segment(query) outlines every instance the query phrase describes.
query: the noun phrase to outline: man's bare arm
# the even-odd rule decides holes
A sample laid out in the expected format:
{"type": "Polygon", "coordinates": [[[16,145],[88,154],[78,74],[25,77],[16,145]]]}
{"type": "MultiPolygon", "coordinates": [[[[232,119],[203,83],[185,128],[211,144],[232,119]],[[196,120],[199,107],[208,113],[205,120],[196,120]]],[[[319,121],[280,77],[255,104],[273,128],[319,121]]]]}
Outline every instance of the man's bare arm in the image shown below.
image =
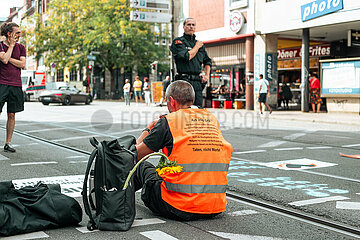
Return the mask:
{"type": "Polygon", "coordinates": [[[24,69],[25,67],[26,62],[26,58],[24,57],[20,57],[20,60],[15,59],[11,58],[9,59],[9,63],[10,63],[19,68],[24,69]]]}
{"type": "Polygon", "coordinates": [[[190,50],[189,51],[189,61],[195,57],[199,49],[203,46],[203,42],[201,41],[197,41],[194,47],[190,50]]]}

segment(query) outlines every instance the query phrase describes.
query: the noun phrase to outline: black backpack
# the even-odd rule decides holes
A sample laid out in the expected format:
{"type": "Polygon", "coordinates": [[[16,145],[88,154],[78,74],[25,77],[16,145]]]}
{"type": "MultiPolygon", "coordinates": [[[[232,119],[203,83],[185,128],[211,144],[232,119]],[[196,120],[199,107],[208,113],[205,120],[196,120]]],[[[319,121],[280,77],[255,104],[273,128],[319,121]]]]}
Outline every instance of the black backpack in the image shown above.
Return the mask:
{"type": "Polygon", "coordinates": [[[135,165],[137,156],[136,147],[136,140],[134,136],[126,136],[115,140],[98,142],[95,138],[90,138],[90,143],[95,147],[89,159],[85,175],[83,189],[83,200],[85,211],[90,219],[87,228],[91,230],[97,229],[102,230],[127,231],[131,226],[135,217],[135,190],[132,175],[129,181],[129,187],[123,190],[124,185],[129,173],[135,165]],[[90,172],[94,172],[93,173],[93,186],[89,187],[90,194],[88,194],[88,184],[90,172]],[[95,162],[93,171],[91,169],[95,159],[95,162]],[[95,214],[91,211],[95,209],[95,214]],[[92,194],[95,196],[93,200],[92,194]]]}

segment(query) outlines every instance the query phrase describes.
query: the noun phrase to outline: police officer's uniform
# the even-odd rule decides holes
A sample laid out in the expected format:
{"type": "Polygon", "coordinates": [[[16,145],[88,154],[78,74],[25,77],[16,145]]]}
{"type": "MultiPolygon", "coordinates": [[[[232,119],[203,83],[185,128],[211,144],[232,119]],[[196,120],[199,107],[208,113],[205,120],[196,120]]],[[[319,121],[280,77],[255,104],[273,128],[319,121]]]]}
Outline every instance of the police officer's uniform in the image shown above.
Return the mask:
{"type": "Polygon", "coordinates": [[[189,52],[195,45],[197,40],[195,35],[187,35],[185,34],[182,36],[174,39],[171,47],[171,51],[175,59],[177,70],[177,75],[175,76],[175,80],[184,80],[189,82],[193,87],[195,91],[195,100],[194,105],[198,106],[202,106],[202,92],[203,88],[201,82],[202,78],[200,75],[202,68],[202,64],[211,66],[211,60],[208,55],[206,51],[204,46],[201,47],[193,59],[189,60],[189,52]]]}

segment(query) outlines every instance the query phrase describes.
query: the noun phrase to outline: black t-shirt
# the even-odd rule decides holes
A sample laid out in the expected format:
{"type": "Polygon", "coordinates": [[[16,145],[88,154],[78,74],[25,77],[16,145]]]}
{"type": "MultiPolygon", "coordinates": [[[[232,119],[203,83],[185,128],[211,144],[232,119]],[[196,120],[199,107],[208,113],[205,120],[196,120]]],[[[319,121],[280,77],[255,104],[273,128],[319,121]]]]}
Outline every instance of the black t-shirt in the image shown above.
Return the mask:
{"type": "Polygon", "coordinates": [[[160,118],[151,131],[148,136],[146,136],[143,140],[144,144],[151,149],[151,150],[156,152],[165,147],[168,149],[169,154],[170,156],[173,146],[173,138],[171,133],[169,127],[167,120],[164,116],[163,118],[160,118]]]}
{"type": "Polygon", "coordinates": [[[162,84],[163,88],[163,92],[166,92],[166,90],[170,83],[170,80],[164,80],[162,84]]]}

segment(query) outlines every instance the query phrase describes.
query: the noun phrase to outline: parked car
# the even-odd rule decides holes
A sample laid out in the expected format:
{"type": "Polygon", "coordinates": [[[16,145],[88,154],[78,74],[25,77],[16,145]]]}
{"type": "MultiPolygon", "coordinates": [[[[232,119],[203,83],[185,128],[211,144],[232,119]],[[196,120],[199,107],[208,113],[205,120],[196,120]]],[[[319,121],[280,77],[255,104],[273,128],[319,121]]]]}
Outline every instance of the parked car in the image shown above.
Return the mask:
{"type": "Polygon", "coordinates": [[[69,105],[75,103],[84,103],[88,105],[92,102],[92,98],[90,94],[81,92],[81,91],[76,88],[69,86],[62,86],[58,88],[60,89],[54,90],[47,90],[42,93],[39,98],[40,103],[41,102],[45,105],[49,105],[49,103],[61,103],[64,105],[69,105]]]}

